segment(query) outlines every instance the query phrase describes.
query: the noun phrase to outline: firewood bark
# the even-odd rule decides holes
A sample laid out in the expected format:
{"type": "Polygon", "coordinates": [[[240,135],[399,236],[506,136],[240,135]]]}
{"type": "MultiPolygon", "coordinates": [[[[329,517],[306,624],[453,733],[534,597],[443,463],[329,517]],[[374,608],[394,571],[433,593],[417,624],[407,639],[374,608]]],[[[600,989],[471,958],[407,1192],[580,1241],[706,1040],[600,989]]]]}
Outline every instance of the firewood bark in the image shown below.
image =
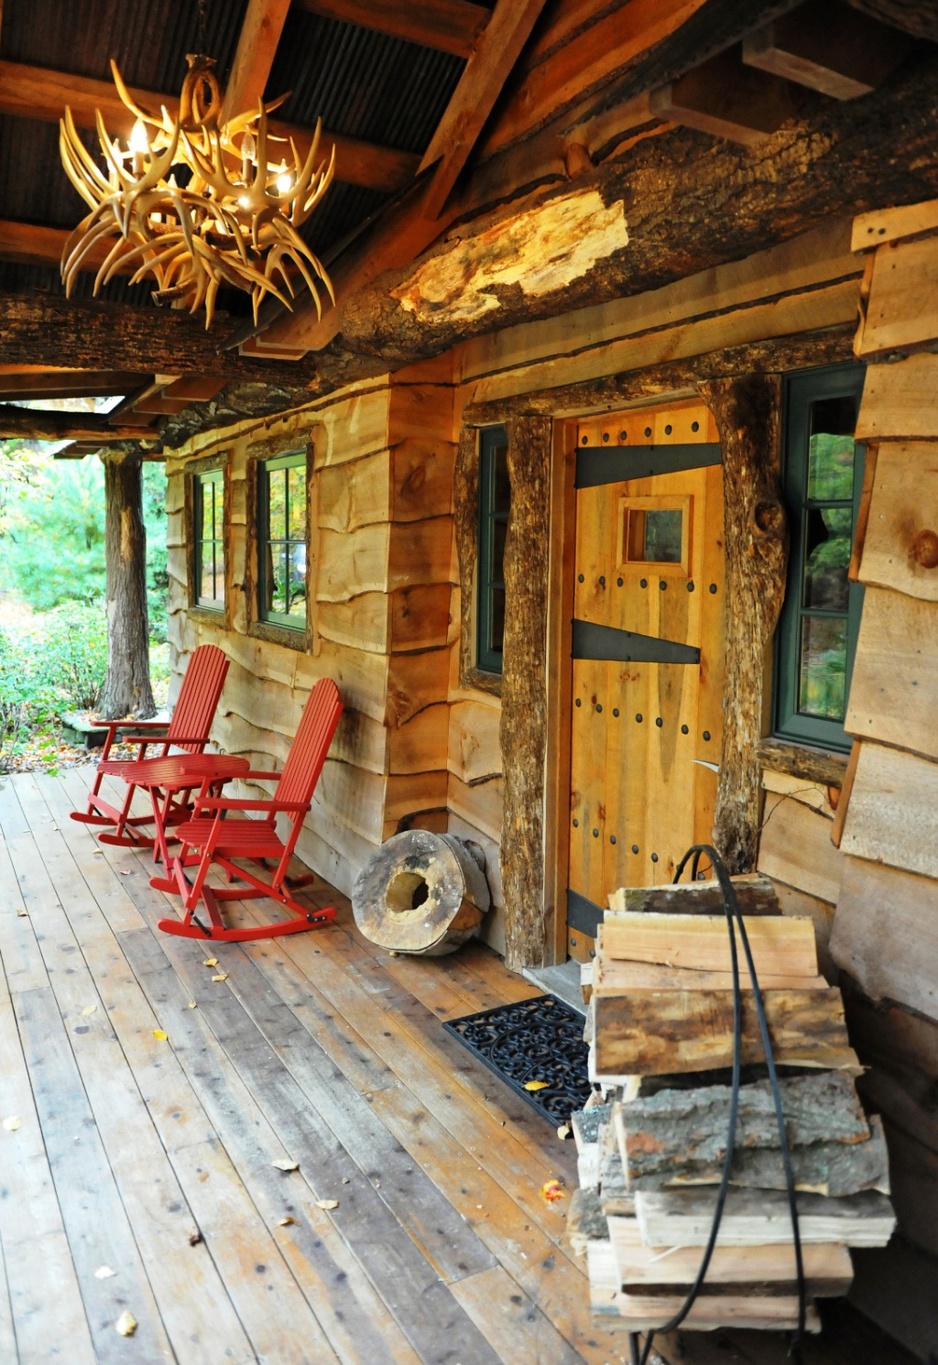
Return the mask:
{"type": "Polygon", "coordinates": [[[513,970],[542,963],[545,945],[543,816],[545,791],[544,778],[547,735],[547,665],[546,661],[549,492],[551,421],[544,417],[517,417],[508,424],[508,464],[511,498],[504,567],[507,606],[503,651],[502,706],[500,737],[504,776],[504,809],[500,855],[506,919],[506,964],[513,970]]]}
{"type": "MultiPolygon", "coordinates": [[[[609,897],[610,919],[616,912],[641,913],[700,914],[712,915],[722,913],[724,908],[722,889],[716,879],[700,882],[688,882],[647,887],[623,887],[611,892],[609,897]]],[[[745,915],[781,915],[781,910],[776,889],[770,879],[759,874],[748,874],[733,878],[733,885],[740,911],[745,915]]]]}
{"type": "Polygon", "coordinates": [[[701,385],[701,392],[713,412],[723,446],[726,575],[725,666],[723,737],[712,840],[732,873],[754,871],[759,828],[761,770],[758,749],[762,734],[766,653],[784,598],[787,557],[787,523],[778,487],[778,455],[780,380],[778,376],[753,376],[747,379],[714,380],[701,385]]]}
{"type": "Polygon", "coordinates": [[[149,639],[146,588],[146,534],[142,511],[141,461],[139,455],[122,453],[104,458],[106,509],[106,590],[108,661],[105,683],[97,702],[98,711],[104,718],[111,719],[128,716],[144,719],[156,713],[149,673],[149,639]]]}

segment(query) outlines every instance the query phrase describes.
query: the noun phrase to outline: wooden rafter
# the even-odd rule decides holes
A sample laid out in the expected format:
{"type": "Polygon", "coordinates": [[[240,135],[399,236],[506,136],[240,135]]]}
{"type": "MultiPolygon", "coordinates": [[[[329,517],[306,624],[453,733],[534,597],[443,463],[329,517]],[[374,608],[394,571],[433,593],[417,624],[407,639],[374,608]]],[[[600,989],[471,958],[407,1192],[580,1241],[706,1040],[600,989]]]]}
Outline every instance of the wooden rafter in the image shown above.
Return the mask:
{"type": "Polygon", "coordinates": [[[480,133],[543,7],[544,0],[499,0],[476,50],[470,58],[420,166],[421,170],[436,163],[433,179],[424,202],[424,213],[435,218],[442,208],[480,133]]]}
{"type": "Polygon", "coordinates": [[[53,371],[45,373],[0,374],[0,402],[15,402],[34,398],[53,399],[76,397],[102,397],[131,393],[142,385],[146,377],[138,373],[111,371],[53,371]]]}
{"type": "MultiPolygon", "coordinates": [[[[106,125],[114,133],[129,136],[134,118],[120,101],[112,83],[76,76],[63,72],[14,62],[0,61],[0,113],[58,123],[66,106],[71,108],[77,127],[94,128],[95,110],[100,109],[106,125]]],[[[323,130],[323,144],[336,147],[336,180],[394,194],[411,181],[419,160],[417,156],[378,146],[323,130]]],[[[271,119],[268,126],[277,137],[295,137],[300,155],[305,156],[313,130],[271,119]]],[[[172,112],[178,108],[178,96],[130,88],[133,98],[145,107],[158,110],[162,103],[172,112]]]]}
{"type": "Polygon", "coordinates": [[[404,5],[398,0],[295,0],[299,7],[318,15],[375,30],[463,57],[471,54],[489,18],[489,12],[485,7],[466,0],[421,0],[420,5],[404,5]]]}
{"type": "Polygon", "coordinates": [[[54,412],[0,405],[0,438],[24,438],[50,441],[67,439],[88,440],[110,443],[126,440],[151,439],[151,435],[139,426],[110,425],[107,418],[90,414],[66,412],[54,412]]]}
{"type": "Polygon", "coordinates": [[[247,109],[253,109],[263,97],[291,0],[249,0],[230,74],[227,81],[222,112],[222,122],[247,109]]]}
{"type": "MultiPolygon", "coordinates": [[[[29,265],[58,267],[62,257],[63,247],[70,234],[69,230],[7,220],[0,220],[0,259],[29,265]]],[[[102,264],[110,247],[108,243],[92,249],[87,256],[87,267],[93,270],[102,264]]],[[[136,265],[126,266],[119,262],[116,267],[116,274],[132,274],[136,265]]]]}

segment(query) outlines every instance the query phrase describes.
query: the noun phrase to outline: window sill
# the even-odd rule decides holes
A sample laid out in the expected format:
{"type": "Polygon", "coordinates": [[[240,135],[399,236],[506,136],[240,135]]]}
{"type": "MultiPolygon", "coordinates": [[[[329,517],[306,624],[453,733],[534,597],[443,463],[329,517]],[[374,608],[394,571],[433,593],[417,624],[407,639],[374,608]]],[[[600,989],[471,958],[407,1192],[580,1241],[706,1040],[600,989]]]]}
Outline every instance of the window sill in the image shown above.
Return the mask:
{"type": "Polygon", "coordinates": [[[248,634],[253,637],[262,639],[299,652],[307,652],[310,645],[308,627],[301,629],[295,629],[275,623],[263,621],[253,621],[248,627],[248,634]]]}
{"type": "Polygon", "coordinates": [[[223,605],[217,608],[211,608],[197,603],[189,606],[186,614],[189,619],[225,629],[228,629],[227,606],[223,605]]]}
{"type": "Polygon", "coordinates": [[[758,756],[763,767],[832,787],[842,788],[845,779],[848,763],[848,756],[802,744],[770,737],[762,740],[759,746],[758,756]]]}
{"type": "Polygon", "coordinates": [[[470,688],[482,691],[495,696],[501,696],[502,690],[502,675],[482,671],[473,665],[462,670],[460,680],[460,685],[465,688],[470,688]]]}

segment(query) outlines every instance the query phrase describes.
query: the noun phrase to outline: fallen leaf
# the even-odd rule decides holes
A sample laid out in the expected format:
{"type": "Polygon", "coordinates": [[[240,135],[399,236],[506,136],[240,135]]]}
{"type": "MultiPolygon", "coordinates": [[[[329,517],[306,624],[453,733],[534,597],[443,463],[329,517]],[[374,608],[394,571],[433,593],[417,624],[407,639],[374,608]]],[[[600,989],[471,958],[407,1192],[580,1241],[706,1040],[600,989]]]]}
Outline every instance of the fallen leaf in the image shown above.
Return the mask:
{"type": "Polygon", "coordinates": [[[214,982],[222,982],[228,978],[228,973],[222,972],[213,975],[211,979],[214,982]]]}
{"type": "MultiPolygon", "coordinates": [[[[118,869],[119,875],[126,876],[132,875],[131,869],[118,869]]],[[[133,1325],[136,1326],[136,1323],[133,1325]]]]}
{"type": "Polygon", "coordinates": [[[155,1039],[164,1041],[169,1039],[167,1032],[162,1029],[152,1029],[152,1034],[155,1039]]]}
{"type": "Polygon", "coordinates": [[[197,1002],[194,1000],[190,1000],[187,1004],[187,1008],[192,1009],[197,1008],[197,1002]]]}
{"type": "Polygon", "coordinates": [[[95,1278],[102,1280],[113,1276],[117,1273],[112,1268],[106,1265],[101,1265],[94,1273],[95,1278]]]}
{"type": "Polygon", "coordinates": [[[18,906],[16,912],[18,917],[28,917],[28,913],[24,906],[18,906]]]}
{"type": "Polygon", "coordinates": [[[217,965],[218,961],[217,957],[212,957],[203,961],[203,965],[209,967],[213,967],[217,965]]]}
{"type": "Polygon", "coordinates": [[[201,1243],[203,1240],[201,1232],[196,1228],[192,1228],[188,1235],[188,1241],[190,1246],[195,1246],[201,1243]]]}
{"type": "Polygon", "coordinates": [[[2,1125],[5,1130],[11,1132],[18,1130],[21,1126],[21,1119],[17,1116],[11,1116],[2,1120],[2,1125]]]}
{"type": "Polygon", "coordinates": [[[553,1202],[565,1198],[565,1193],[559,1181],[555,1179],[547,1182],[541,1187],[540,1193],[543,1199],[547,1202],[553,1202]]]}
{"type": "Polygon", "coordinates": [[[548,1083],[540,1080],[532,1080],[524,1083],[524,1090],[531,1092],[535,1092],[548,1087],[548,1083]]]}
{"type": "Polygon", "coordinates": [[[332,1210],[339,1207],[339,1201],[326,1199],[323,1199],[315,1201],[317,1207],[324,1210],[332,1210]]]}
{"type": "Polygon", "coordinates": [[[571,1135],[571,1129],[569,1124],[565,1123],[557,1128],[557,1136],[562,1140],[568,1139],[571,1135]]]}
{"type": "Polygon", "coordinates": [[[129,1311],[125,1310],[115,1324],[115,1328],[119,1334],[125,1337],[133,1336],[138,1325],[137,1321],[129,1311]]]}
{"type": "Polygon", "coordinates": [[[82,1016],[89,1016],[96,1012],[97,1008],[97,1004],[91,1004],[91,1005],[84,1007],[82,1011],[82,1016]]]}
{"type": "Polygon", "coordinates": [[[104,855],[103,850],[97,849],[93,851],[92,856],[96,856],[103,857],[104,855]]]}
{"type": "Polygon", "coordinates": [[[288,1158],[282,1158],[272,1162],[272,1166],[285,1172],[291,1172],[299,1169],[299,1163],[288,1158]]]}
{"type": "Polygon", "coordinates": [[[278,1220],[278,1225],[282,1227],[286,1226],[295,1225],[296,1220],[289,1215],[278,1220]]]}

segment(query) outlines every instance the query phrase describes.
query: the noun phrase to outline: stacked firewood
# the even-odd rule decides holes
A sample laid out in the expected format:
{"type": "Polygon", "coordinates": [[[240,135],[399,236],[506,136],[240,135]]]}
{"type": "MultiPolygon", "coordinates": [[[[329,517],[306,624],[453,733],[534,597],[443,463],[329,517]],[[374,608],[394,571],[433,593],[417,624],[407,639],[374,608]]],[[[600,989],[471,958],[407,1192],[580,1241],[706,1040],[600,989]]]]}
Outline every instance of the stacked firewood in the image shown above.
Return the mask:
{"type": "MultiPolygon", "coordinates": [[[[591,1076],[605,1100],[572,1116],[581,1177],[568,1224],[574,1248],[587,1257],[593,1311],[636,1332],[660,1328],[679,1310],[696,1277],[710,1232],[727,1151],[734,1033],[733,984],[729,937],[717,882],[616,891],[598,935],[596,960],[584,968],[591,1076]]],[[[853,1081],[861,1069],[847,1039],[840,993],[819,976],[812,921],[782,916],[770,882],[760,877],[733,878],[762,994],[776,1065],[796,1196],[810,1330],[819,1327],[814,1298],[845,1294],[853,1276],[848,1246],[884,1246],[896,1224],[889,1200],[887,1154],[880,1120],[864,1116],[853,1081]]],[[[774,1100],[761,1042],[751,983],[741,945],[738,962],[743,991],[739,1104],[728,1191],[716,1245],[700,1292],[682,1326],[698,1331],[723,1326],[790,1328],[797,1326],[799,1303],[791,1216],[774,1100]]]]}

